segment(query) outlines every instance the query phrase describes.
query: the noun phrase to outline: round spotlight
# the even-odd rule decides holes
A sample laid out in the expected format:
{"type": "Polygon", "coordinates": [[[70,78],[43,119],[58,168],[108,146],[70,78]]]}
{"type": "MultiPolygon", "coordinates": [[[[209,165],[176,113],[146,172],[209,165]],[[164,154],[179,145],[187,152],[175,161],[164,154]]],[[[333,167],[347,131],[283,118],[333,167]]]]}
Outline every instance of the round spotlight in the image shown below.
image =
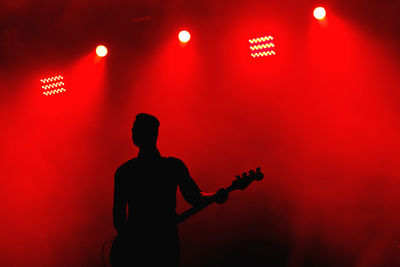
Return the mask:
{"type": "Polygon", "coordinates": [[[321,20],[325,18],[326,14],[326,10],[322,7],[317,7],[316,9],[315,7],[313,14],[316,19],[321,20]]]}
{"type": "Polygon", "coordinates": [[[181,31],[180,31],[178,38],[179,37],[180,42],[185,43],[187,43],[190,39],[191,37],[189,32],[185,30],[181,31]]]}
{"type": "Polygon", "coordinates": [[[108,52],[107,48],[103,45],[99,45],[99,47],[98,45],[96,49],[96,53],[99,57],[103,57],[106,56],[108,52]]]}

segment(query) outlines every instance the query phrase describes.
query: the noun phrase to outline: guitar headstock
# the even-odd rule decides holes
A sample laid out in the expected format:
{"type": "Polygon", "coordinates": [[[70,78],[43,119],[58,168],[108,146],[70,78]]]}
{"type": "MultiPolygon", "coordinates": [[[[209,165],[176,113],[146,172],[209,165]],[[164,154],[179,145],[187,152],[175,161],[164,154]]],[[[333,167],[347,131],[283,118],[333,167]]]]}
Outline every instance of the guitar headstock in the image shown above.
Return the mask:
{"type": "Polygon", "coordinates": [[[264,177],[263,173],[260,171],[260,167],[258,167],[255,171],[253,170],[247,171],[249,172],[244,172],[241,176],[239,175],[236,176],[236,180],[233,181],[231,186],[233,190],[236,189],[244,190],[246,188],[254,181],[261,181],[264,177]]]}

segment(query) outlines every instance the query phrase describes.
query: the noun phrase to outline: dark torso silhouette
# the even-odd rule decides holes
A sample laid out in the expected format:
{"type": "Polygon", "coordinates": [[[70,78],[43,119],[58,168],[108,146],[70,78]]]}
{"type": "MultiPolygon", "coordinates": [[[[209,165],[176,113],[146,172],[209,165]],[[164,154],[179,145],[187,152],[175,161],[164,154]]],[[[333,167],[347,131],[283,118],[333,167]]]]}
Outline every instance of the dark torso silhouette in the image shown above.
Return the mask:
{"type": "Polygon", "coordinates": [[[157,149],[146,153],[140,151],[138,157],[126,162],[118,168],[115,175],[114,196],[114,226],[120,234],[126,237],[124,256],[119,257],[118,263],[112,264],[116,266],[179,266],[179,241],[176,221],[177,217],[176,210],[176,193],[178,186],[186,200],[194,206],[201,201],[201,191],[190,176],[187,168],[183,162],[176,158],[166,158],[161,156],[157,149]]]}

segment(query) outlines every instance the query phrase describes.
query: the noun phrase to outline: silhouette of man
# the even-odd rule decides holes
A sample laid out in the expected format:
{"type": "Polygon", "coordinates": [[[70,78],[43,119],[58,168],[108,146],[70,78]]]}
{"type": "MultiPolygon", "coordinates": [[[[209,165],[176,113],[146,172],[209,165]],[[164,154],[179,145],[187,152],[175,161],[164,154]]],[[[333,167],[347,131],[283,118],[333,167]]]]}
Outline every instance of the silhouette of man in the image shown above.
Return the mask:
{"type": "Polygon", "coordinates": [[[157,118],[149,114],[141,113],[137,115],[132,128],[132,138],[134,145],[139,148],[138,156],[121,165],[117,170],[115,174],[113,214],[114,227],[118,232],[118,238],[122,239],[119,252],[112,257],[112,266],[179,266],[179,241],[176,221],[177,217],[176,209],[176,192],[178,187],[186,201],[193,205],[200,205],[210,197],[216,197],[218,203],[224,203],[227,198],[227,194],[222,188],[215,194],[203,193],[191,177],[187,168],[181,160],[171,157],[162,157],[156,146],[158,134],[159,122],[157,118]]]}

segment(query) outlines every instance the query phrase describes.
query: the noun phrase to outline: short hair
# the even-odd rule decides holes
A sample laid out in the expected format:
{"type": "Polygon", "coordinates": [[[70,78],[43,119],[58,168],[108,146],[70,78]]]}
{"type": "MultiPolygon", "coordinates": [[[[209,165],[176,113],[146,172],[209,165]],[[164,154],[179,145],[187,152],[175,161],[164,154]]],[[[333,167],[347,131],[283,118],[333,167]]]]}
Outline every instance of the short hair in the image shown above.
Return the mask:
{"type": "Polygon", "coordinates": [[[134,122],[133,127],[137,127],[148,130],[158,131],[158,130],[160,123],[158,119],[154,116],[149,114],[144,113],[140,113],[138,114],[137,114],[134,122]]]}

